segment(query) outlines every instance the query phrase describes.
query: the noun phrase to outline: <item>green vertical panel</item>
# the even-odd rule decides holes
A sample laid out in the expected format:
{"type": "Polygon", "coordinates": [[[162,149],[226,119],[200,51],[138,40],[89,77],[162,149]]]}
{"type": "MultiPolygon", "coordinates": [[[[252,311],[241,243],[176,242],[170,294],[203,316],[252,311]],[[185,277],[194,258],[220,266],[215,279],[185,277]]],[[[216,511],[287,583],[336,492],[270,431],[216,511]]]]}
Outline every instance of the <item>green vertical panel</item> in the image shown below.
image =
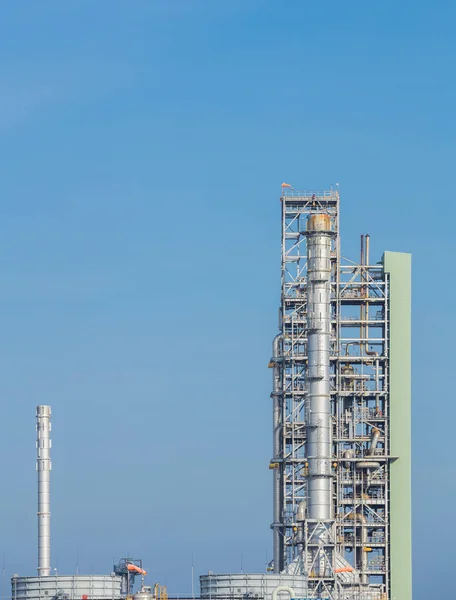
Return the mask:
{"type": "Polygon", "coordinates": [[[392,461],[390,471],[390,556],[391,578],[391,600],[412,600],[411,527],[411,254],[385,252],[383,259],[384,271],[390,274],[390,343],[389,347],[390,357],[390,454],[398,459],[392,461]]]}

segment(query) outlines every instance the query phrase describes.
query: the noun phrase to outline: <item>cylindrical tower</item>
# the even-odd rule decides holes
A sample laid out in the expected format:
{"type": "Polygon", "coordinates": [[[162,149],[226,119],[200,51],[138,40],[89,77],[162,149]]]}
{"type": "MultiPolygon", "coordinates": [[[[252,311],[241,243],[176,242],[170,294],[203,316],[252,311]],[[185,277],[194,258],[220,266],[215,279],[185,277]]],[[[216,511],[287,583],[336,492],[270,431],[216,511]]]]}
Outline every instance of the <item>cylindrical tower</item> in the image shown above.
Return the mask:
{"type": "Polygon", "coordinates": [[[51,462],[50,455],[51,441],[50,437],[51,425],[51,406],[41,405],[36,408],[37,432],[37,461],[36,466],[38,475],[38,568],[37,568],[39,576],[49,576],[51,571],[50,556],[50,480],[51,462]]]}
{"type": "Polygon", "coordinates": [[[331,318],[330,295],[331,259],[331,224],[329,214],[315,214],[308,217],[307,225],[307,312],[308,344],[307,403],[308,407],[307,454],[309,467],[307,508],[309,519],[323,521],[331,520],[333,517],[331,460],[332,456],[332,422],[330,400],[329,371],[330,365],[330,330],[331,318]]]}

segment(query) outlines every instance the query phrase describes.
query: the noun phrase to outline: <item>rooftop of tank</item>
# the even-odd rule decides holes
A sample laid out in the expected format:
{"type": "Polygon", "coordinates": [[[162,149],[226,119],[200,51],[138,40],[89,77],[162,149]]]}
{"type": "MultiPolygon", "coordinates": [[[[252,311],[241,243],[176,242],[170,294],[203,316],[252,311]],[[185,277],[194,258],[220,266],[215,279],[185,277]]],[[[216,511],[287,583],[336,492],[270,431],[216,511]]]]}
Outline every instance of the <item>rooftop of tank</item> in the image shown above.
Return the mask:
{"type": "Polygon", "coordinates": [[[53,573],[49,575],[44,576],[36,575],[25,575],[13,574],[11,579],[18,578],[37,579],[46,580],[64,577],[65,578],[107,578],[111,578],[122,579],[121,575],[117,575],[113,572],[109,572],[111,573],[87,574],[81,573],[75,574],[53,573]]]}

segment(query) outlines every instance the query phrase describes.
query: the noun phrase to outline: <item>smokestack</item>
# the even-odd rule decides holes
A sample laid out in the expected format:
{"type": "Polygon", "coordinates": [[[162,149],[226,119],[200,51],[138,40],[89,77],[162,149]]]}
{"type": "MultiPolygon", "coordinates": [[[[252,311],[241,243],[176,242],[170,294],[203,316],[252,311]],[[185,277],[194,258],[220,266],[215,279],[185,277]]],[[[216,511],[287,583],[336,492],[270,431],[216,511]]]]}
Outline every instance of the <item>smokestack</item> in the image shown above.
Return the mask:
{"type": "Polygon", "coordinates": [[[51,571],[50,560],[50,472],[52,467],[50,456],[51,441],[50,437],[51,425],[51,406],[41,405],[36,408],[37,432],[37,461],[36,466],[38,474],[38,570],[39,576],[49,576],[51,571]]]}

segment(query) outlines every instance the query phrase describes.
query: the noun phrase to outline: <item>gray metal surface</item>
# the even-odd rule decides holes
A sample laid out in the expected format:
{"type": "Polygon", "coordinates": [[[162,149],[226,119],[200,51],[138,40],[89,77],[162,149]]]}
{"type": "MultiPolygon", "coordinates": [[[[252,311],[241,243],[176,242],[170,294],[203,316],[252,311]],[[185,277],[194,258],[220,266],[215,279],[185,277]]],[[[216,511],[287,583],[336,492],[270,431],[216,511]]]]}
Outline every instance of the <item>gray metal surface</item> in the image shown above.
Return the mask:
{"type": "Polygon", "coordinates": [[[331,245],[330,217],[323,213],[309,216],[307,223],[307,322],[308,336],[307,405],[308,409],[307,428],[308,485],[307,500],[308,518],[320,521],[333,519],[332,484],[332,420],[330,402],[330,384],[329,380],[331,312],[330,307],[331,245]]]}
{"type": "Polygon", "coordinates": [[[152,588],[150,586],[146,586],[142,585],[140,590],[133,595],[133,600],[153,600],[154,596],[152,592],[152,588]]]}
{"type": "Polygon", "coordinates": [[[51,462],[50,455],[51,441],[50,437],[51,425],[51,406],[39,405],[36,410],[37,448],[37,460],[36,465],[38,476],[38,566],[37,570],[40,576],[49,576],[51,571],[51,551],[50,528],[50,480],[51,462]]]}
{"type": "Polygon", "coordinates": [[[26,577],[12,576],[12,600],[80,600],[85,596],[90,600],[117,600],[121,598],[121,577],[113,575],[76,575],[72,576],[53,575],[42,577],[26,577]]]}

